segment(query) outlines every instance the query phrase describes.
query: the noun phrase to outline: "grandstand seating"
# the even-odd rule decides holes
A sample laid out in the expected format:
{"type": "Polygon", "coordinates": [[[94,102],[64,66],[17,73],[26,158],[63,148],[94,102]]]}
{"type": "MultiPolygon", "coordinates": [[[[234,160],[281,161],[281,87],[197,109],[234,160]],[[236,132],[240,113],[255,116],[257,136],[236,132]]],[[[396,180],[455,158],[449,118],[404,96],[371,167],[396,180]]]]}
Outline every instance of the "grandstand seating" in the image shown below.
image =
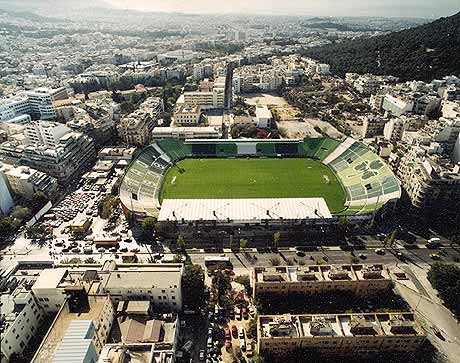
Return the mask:
{"type": "Polygon", "coordinates": [[[241,142],[235,140],[223,141],[193,140],[193,142],[184,142],[174,139],[166,139],[156,141],[138,153],[135,158],[128,167],[120,188],[120,198],[125,206],[129,209],[149,214],[160,206],[158,198],[164,175],[170,166],[175,162],[188,157],[232,157],[248,155],[272,157],[280,155],[313,158],[319,160],[330,167],[336,174],[347,194],[348,214],[368,213],[377,207],[381,207],[389,200],[399,198],[401,193],[399,183],[388,166],[364,144],[349,138],[341,142],[333,139],[325,138],[314,138],[295,141],[285,142],[279,140],[272,142],[267,141],[245,140],[241,142]]]}

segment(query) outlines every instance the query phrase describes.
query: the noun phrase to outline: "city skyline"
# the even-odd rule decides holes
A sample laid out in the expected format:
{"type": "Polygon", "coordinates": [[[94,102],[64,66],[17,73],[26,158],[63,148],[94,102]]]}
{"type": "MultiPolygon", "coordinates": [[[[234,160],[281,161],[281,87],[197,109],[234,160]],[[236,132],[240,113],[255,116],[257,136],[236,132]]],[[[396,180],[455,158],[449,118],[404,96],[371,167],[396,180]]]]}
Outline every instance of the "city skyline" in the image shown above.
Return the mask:
{"type": "Polygon", "coordinates": [[[243,13],[279,15],[334,16],[366,16],[435,18],[452,15],[460,10],[457,0],[441,0],[435,3],[426,3],[419,0],[406,0],[402,6],[399,0],[376,0],[371,3],[361,0],[350,0],[345,2],[336,0],[319,1],[315,0],[302,1],[296,0],[288,0],[281,2],[270,0],[255,0],[250,2],[239,0],[217,4],[210,0],[193,0],[189,1],[177,0],[166,1],[162,0],[103,0],[116,7],[144,11],[180,12],[191,13],[243,13]]]}

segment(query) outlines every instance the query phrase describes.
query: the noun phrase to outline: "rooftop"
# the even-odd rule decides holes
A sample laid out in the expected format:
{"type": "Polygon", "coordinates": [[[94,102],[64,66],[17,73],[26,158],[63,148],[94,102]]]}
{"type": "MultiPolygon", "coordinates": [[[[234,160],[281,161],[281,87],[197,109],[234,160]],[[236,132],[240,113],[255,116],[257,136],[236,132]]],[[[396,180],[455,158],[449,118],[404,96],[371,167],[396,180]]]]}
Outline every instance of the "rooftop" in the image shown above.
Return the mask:
{"type": "Polygon", "coordinates": [[[331,218],[332,216],[326,203],[323,198],[248,198],[244,199],[164,199],[158,219],[160,221],[179,221],[184,220],[185,222],[198,220],[217,221],[229,221],[256,222],[266,220],[288,220],[311,219],[331,218]]]}

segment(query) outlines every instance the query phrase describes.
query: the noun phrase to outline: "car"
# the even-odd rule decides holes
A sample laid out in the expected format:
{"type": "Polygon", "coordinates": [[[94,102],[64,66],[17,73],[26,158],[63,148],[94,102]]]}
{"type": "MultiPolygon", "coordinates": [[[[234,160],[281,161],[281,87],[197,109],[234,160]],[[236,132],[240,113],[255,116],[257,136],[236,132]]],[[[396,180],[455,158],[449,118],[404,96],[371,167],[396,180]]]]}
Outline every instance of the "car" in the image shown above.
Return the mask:
{"type": "Polygon", "coordinates": [[[103,253],[105,252],[105,248],[103,247],[101,247],[97,249],[98,252],[103,253]]]}
{"type": "Polygon", "coordinates": [[[397,252],[396,255],[396,257],[402,261],[404,261],[406,259],[406,255],[405,254],[401,252],[397,252]]]}
{"type": "Polygon", "coordinates": [[[361,253],[357,256],[362,259],[367,259],[367,255],[363,253],[361,253]]]}
{"type": "Polygon", "coordinates": [[[253,307],[254,306],[249,305],[251,306],[248,306],[248,309],[249,315],[253,316],[255,315],[255,311],[253,307]]]}
{"type": "Polygon", "coordinates": [[[325,262],[328,262],[328,257],[326,256],[324,256],[322,257],[325,262]]]}
{"type": "Polygon", "coordinates": [[[296,255],[299,257],[304,257],[306,256],[305,252],[301,251],[296,251],[296,255]]]}
{"type": "Polygon", "coordinates": [[[243,308],[242,311],[242,315],[245,320],[249,319],[248,318],[248,312],[247,308],[243,308]]]}
{"type": "Polygon", "coordinates": [[[55,246],[57,247],[61,247],[65,244],[61,241],[59,241],[55,243],[55,246]]]}
{"type": "Polygon", "coordinates": [[[230,329],[227,327],[224,328],[225,338],[227,340],[231,340],[231,336],[230,329]]]}
{"type": "Polygon", "coordinates": [[[84,253],[87,254],[91,254],[92,252],[92,248],[90,247],[85,247],[83,250],[84,253]]]}
{"type": "Polygon", "coordinates": [[[232,325],[231,328],[232,336],[235,338],[237,338],[238,334],[238,331],[236,326],[234,325],[232,325]]]}
{"type": "Polygon", "coordinates": [[[378,248],[379,249],[375,249],[375,252],[379,255],[385,255],[385,251],[384,249],[378,248]]]}
{"type": "Polygon", "coordinates": [[[240,307],[236,307],[236,320],[241,320],[242,316],[242,312],[240,307]]]}
{"type": "Polygon", "coordinates": [[[71,250],[67,247],[64,247],[62,250],[63,253],[69,252],[71,250]]]}
{"type": "Polygon", "coordinates": [[[229,340],[228,339],[225,343],[225,348],[228,352],[232,347],[232,342],[229,340]]]}
{"type": "Polygon", "coordinates": [[[138,248],[133,248],[129,251],[135,253],[141,252],[140,251],[140,249],[138,248]]]}
{"type": "Polygon", "coordinates": [[[71,251],[74,253],[80,253],[80,249],[76,247],[74,249],[73,247],[71,251]]]}
{"type": "Polygon", "coordinates": [[[249,342],[246,346],[246,357],[248,357],[248,358],[253,356],[252,343],[249,342]]]}
{"type": "Polygon", "coordinates": [[[204,350],[200,350],[199,353],[199,358],[200,362],[204,362],[205,360],[205,352],[204,350]]]}
{"type": "Polygon", "coordinates": [[[117,247],[111,247],[109,250],[109,252],[113,253],[117,252],[118,248],[117,250],[117,247]]]}
{"type": "Polygon", "coordinates": [[[120,252],[128,252],[128,248],[124,247],[120,249],[120,252]]]}
{"type": "Polygon", "coordinates": [[[242,351],[245,351],[246,349],[246,344],[245,339],[239,339],[240,347],[242,351]]]}
{"type": "Polygon", "coordinates": [[[240,339],[244,339],[245,337],[244,329],[243,327],[239,327],[238,330],[238,338],[240,339]]]}
{"type": "Polygon", "coordinates": [[[377,239],[378,239],[382,241],[386,238],[386,234],[382,233],[379,233],[376,235],[377,239]]]}
{"type": "Polygon", "coordinates": [[[207,342],[207,348],[208,350],[212,348],[213,346],[213,341],[212,337],[208,337],[207,342]]]}
{"type": "Polygon", "coordinates": [[[431,253],[433,254],[430,254],[430,258],[432,258],[434,260],[438,260],[440,259],[440,255],[435,253],[431,253]]]}

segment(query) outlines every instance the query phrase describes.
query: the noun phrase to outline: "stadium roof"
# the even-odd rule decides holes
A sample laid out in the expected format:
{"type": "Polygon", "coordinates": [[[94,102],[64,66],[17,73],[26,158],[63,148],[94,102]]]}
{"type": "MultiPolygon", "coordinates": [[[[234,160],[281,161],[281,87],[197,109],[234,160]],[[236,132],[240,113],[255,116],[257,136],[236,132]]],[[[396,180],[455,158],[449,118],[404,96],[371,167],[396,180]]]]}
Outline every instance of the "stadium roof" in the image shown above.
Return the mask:
{"type": "Polygon", "coordinates": [[[159,214],[158,221],[162,222],[169,221],[181,221],[188,222],[201,220],[208,221],[220,221],[225,222],[229,220],[233,222],[248,223],[253,223],[261,221],[288,220],[316,219],[325,218],[333,218],[324,199],[325,198],[251,198],[247,199],[170,199],[164,200],[159,214]]]}

